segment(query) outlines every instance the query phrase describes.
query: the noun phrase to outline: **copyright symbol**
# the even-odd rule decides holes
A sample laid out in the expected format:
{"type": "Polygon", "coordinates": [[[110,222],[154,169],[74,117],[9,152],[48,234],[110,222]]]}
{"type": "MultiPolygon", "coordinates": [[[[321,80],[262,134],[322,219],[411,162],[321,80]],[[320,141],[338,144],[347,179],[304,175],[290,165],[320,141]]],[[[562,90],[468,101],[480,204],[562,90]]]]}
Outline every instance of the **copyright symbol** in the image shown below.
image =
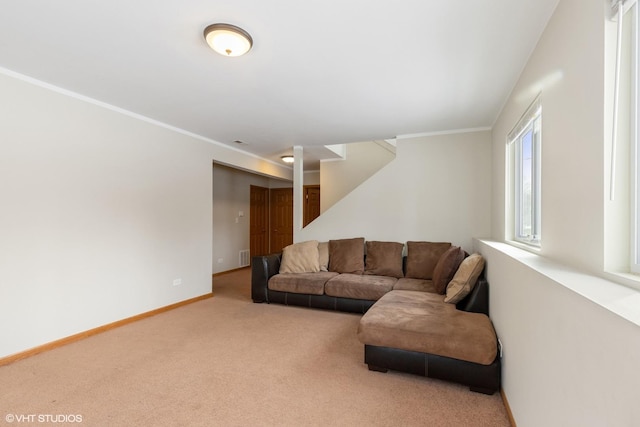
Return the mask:
{"type": "Polygon", "coordinates": [[[7,414],[5,417],[6,422],[11,423],[13,423],[15,419],[15,418],[13,414],[7,414]]]}

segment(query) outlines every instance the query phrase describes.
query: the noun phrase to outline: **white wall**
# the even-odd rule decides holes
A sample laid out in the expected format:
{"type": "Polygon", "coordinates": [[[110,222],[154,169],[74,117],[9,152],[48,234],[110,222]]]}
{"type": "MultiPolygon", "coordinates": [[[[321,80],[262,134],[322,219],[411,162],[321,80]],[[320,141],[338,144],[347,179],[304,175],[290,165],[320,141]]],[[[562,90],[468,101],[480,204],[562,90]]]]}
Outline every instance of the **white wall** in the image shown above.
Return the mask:
{"type": "Polygon", "coordinates": [[[483,131],[397,140],[396,158],[389,163],[305,228],[295,233],[294,241],[302,241],[312,239],[325,240],[363,236],[369,240],[382,240],[404,242],[408,240],[449,241],[468,250],[472,250],[472,237],[490,235],[491,165],[491,133],[483,131]]]}
{"type": "Polygon", "coordinates": [[[518,426],[637,426],[640,415],[636,397],[640,376],[637,368],[640,360],[640,328],[636,322],[627,319],[640,315],[637,292],[629,289],[621,294],[619,286],[604,279],[605,240],[617,244],[606,237],[609,205],[607,200],[610,124],[608,116],[611,78],[610,73],[610,31],[605,12],[609,1],[561,0],[493,129],[492,230],[494,240],[503,241],[505,231],[505,149],[506,135],[539,91],[542,96],[542,248],[539,255],[481,241],[477,247],[487,259],[487,274],[491,289],[490,311],[495,327],[505,346],[502,385],[518,426]],[[626,317],[606,306],[623,307],[630,316],[626,317]]]}
{"type": "Polygon", "coordinates": [[[316,171],[304,171],[304,184],[302,185],[319,185],[321,184],[320,177],[320,171],[318,170],[316,171]]]}
{"type": "Polygon", "coordinates": [[[343,145],[345,151],[344,158],[339,160],[325,160],[320,162],[321,208],[321,214],[366,180],[394,158],[394,154],[387,149],[373,141],[366,142],[356,142],[343,145]]]}
{"type": "Polygon", "coordinates": [[[290,171],[211,142],[48,89],[4,71],[0,75],[0,189],[0,275],[3,281],[0,292],[0,358],[121,319],[210,292],[212,268],[212,162],[214,158],[236,166],[291,179],[290,171]],[[181,279],[182,285],[173,287],[173,279],[181,279]]]}
{"type": "Polygon", "coordinates": [[[505,152],[506,136],[539,92],[541,93],[542,109],[542,254],[585,269],[601,269],[603,257],[602,235],[604,216],[604,164],[603,155],[604,121],[604,0],[586,2],[578,0],[561,0],[556,10],[493,129],[493,236],[499,239],[504,238],[505,224],[505,152]]]}

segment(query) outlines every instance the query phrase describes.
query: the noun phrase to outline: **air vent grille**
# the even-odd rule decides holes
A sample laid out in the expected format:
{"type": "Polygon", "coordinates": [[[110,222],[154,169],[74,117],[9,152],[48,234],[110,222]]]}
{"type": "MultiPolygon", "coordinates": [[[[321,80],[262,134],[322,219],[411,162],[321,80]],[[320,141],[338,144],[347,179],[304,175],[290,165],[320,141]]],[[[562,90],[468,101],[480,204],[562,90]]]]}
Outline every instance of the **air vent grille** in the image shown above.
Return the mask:
{"type": "Polygon", "coordinates": [[[248,266],[250,265],[249,254],[249,250],[240,250],[239,253],[239,266],[242,267],[248,266]]]}

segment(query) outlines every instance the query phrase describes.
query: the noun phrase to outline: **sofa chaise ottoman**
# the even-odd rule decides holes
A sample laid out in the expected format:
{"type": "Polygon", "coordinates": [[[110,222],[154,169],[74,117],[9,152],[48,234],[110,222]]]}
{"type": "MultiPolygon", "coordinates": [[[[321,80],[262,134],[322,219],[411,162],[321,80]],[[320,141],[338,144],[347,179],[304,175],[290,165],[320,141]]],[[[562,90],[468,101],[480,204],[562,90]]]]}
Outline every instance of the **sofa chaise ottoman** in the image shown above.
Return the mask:
{"type": "MultiPolygon", "coordinates": [[[[492,323],[486,314],[460,310],[455,305],[444,302],[445,296],[436,294],[404,290],[394,290],[384,295],[362,316],[357,333],[358,338],[365,346],[365,362],[370,370],[384,372],[390,369],[462,383],[469,386],[472,391],[492,394],[500,388],[500,362],[497,339],[492,323]]],[[[478,292],[488,284],[483,279],[475,286],[478,292]]]]}

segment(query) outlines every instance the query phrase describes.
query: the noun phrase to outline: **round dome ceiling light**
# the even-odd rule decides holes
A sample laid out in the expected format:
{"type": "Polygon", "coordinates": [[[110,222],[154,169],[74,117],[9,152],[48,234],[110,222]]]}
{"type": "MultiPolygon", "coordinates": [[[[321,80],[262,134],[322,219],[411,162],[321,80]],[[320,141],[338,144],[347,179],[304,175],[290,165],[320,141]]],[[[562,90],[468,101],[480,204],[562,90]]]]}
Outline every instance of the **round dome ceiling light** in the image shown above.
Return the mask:
{"type": "Polygon", "coordinates": [[[204,31],[204,37],[208,45],[216,52],[224,56],[240,56],[246,53],[251,49],[253,41],[248,32],[234,25],[223,23],[216,23],[206,27],[204,31]]]}
{"type": "Polygon", "coordinates": [[[294,163],[294,157],[291,155],[283,155],[285,156],[281,156],[281,160],[286,163],[294,163]]]}

